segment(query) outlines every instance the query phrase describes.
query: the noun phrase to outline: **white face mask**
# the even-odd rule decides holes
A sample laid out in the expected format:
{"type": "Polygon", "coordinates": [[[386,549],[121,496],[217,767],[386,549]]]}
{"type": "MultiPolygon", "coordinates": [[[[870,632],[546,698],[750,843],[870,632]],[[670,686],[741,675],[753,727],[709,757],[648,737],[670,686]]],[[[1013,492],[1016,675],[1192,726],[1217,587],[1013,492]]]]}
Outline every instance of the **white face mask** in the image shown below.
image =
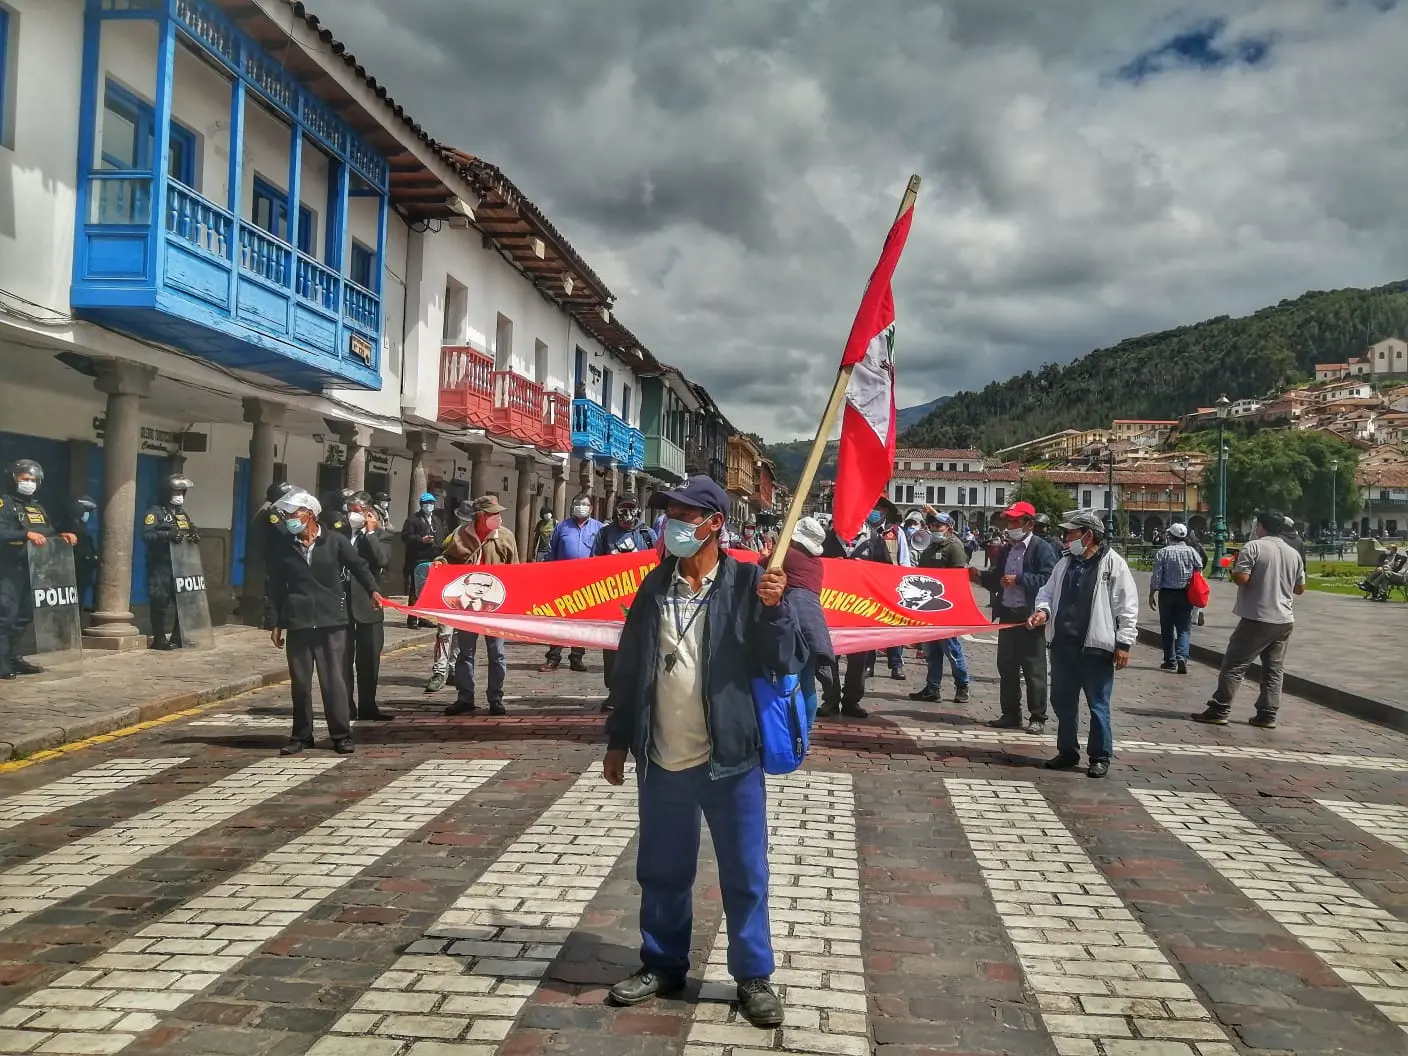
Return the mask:
{"type": "Polygon", "coordinates": [[[581,505],[575,505],[572,509],[573,517],[579,519],[585,519],[589,517],[591,512],[591,506],[583,504],[581,505]]]}
{"type": "Polygon", "coordinates": [[[421,512],[427,515],[432,514],[436,508],[434,504],[428,503],[422,503],[420,507],[421,512]]]}
{"type": "Polygon", "coordinates": [[[349,523],[354,530],[360,530],[365,526],[366,522],[365,515],[359,512],[351,512],[348,516],[349,523]]]}
{"type": "Polygon", "coordinates": [[[1083,535],[1075,539],[1065,543],[1064,547],[1067,553],[1073,557],[1080,557],[1084,555],[1086,548],[1083,535]]]}
{"type": "Polygon", "coordinates": [[[16,488],[17,492],[20,496],[27,497],[34,495],[38,486],[37,482],[30,480],[22,480],[17,482],[16,488]]]}
{"type": "Polygon", "coordinates": [[[1019,543],[1027,539],[1030,533],[1027,530],[1018,528],[1019,529],[1011,529],[1007,530],[1006,535],[1009,541],[1013,543],[1019,543]]]}
{"type": "Polygon", "coordinates": [[[185,496],[181,494],[173,494],[170,499],[170,504],[177,507],[184,506],[185,496]]]}

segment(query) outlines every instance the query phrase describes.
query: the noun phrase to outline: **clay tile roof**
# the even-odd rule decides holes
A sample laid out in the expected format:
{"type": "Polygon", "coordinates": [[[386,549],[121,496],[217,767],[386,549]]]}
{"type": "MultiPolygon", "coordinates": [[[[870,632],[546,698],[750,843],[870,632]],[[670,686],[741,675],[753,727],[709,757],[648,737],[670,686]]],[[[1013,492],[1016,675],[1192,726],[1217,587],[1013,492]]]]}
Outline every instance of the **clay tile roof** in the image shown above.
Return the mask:
{"type": "Polygon", "coordinates": [[[975,449],[933,449],[899,448],[896,452],[896,459],[937,459],[978,460],[984,457],[982,451],[975,449]]]}

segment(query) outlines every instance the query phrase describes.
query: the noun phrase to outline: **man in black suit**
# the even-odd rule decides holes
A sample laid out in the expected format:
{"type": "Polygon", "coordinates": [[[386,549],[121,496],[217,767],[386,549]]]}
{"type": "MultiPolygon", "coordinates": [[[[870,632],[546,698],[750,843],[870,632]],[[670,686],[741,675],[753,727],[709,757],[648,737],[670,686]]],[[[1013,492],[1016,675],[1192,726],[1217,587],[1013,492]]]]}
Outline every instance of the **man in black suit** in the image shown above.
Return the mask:
{"type": "Polygon", "coordinates": [[[994,594],[994,622],[1017,624],[999,632],[997,657],[1002,715],[987,725],[1000,729],[1022,729],[1022,683],[1025,679],[1029,720],[1025,725],[1026,733],[1043,734],[1048,712],[1046,643],[1043,629],[1029,629],[1025,624],[1035,610],[1037,594],[1053,572],[1059,556],[1049,542],[1034,532],[1038,513],[1029,502],[1016,502],[999,516],[1005,523],[1007,541],[988,570],[970,569],[970,578],[994,594]]]}
{"type": "Polygon", "coordinates": [[[307,492],[296,488],[280,498],[274,506],[284,516],[285,539],[267,554],[265,626],[276,649],[286,646],[294,713],[292,734],[280,754],[293,755],[313,746],[312,679],[315,668],[322,693],[323,708],[335,752],[350,755],[354,750],[350,720],[347,658],[349,618],[347,577],[357,581],[375,605],[382,601],[375,578],[346,535],[320,524],[321,504],[307,492]]]}
{"type": "MultiPolygon", "coordinates": [[[[841,716],[856,719],[866,719],[869,713],[860,704],[865,694],[867,676],[876,659],[875,650],[847,655],[844,682],[840,681],[839,658],[818,668],[817,675],[822,691],[822,704],[816,714],[820,719],[841,716]]],[[[828,528],[823,544],[823,557],[856,560],[865,560],[891,564],[896,563],[883,533],[886,520],[885,506],[894,507],[883,498],[876,505],[856,539],[849,546],[839,538],[833,528],[828,528]]]]}
{"type": "MultiPolygon", "coordinates": [[[[359,721],[390,721],[394,716],[379,709],[376,700],[381,655],[384,645],[384,609],[372,600],[370,592],[354,578],[348,581],[349,598],[348,683],[352,714],[359,721]]],[[[365,492],[358,492],[348,500],[344,532],[352,542],[357,553],[368,566],[375,581],[380,579],[390,560],[385,531],[370,496],[365,492]]]]}

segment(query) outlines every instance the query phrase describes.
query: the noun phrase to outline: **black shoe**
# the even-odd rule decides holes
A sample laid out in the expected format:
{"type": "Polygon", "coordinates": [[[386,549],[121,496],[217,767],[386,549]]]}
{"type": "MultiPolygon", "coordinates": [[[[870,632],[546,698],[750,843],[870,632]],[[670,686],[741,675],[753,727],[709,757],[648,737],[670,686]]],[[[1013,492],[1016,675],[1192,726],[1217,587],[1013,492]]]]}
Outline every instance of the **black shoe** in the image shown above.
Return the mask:
{"type": "Polygon", "coordinates": [[[11,667],[15,674],[22,675],[34,675],[44,673],[44,668],[29,661],[22,657],[17,657],[12,662],[11,667]]]}
{"type": "Polygon", "coordinates": [[[1080,763],[1080,756],[1076,754],[1067,754],[1063,753],[1044,761],[1043,768],[1051,770],[1068,770],[1077,768],[1080,763]]]}
{"type": "Polygon", "coordinates": [[[434,673],[423,689],[427,693],[432,693],[437,692],[445,687],[447,680],[446,675],[434,673]]]}
{"type": "Polygon", "coordinates": [[[408,616],[406,620],[406,627],[409,629],[415,629],[419,627],[421,622],[417,617],[412,616],[408,616]]]}
{"type": "Polygon", "coordinates": [[[170,651],[173,647],[167,639],[163,636],[154,636],[150,645],[149,649],[153,651],[170,651]]]}
{"type": "Polygon", "coordinates": [[[169,641],[170,649],[174,651],[183,649],[186,646],[184,640],[178,637],[172,637],[169,641]]]}
{"type": "Polygon", "coordinates": [[[658,996],[667,996],[681,992],[685,986],[686,980],[684,976],[659,975],[647,969],[641,969],[629,978],[614,985],[609,992],[609,1000],[614,1004],[627,1007],[640,1004],[658,996]]]}
{"type": "Polygon", "coordinates": [[[549,661],[542,664],[538,669],[539,673],[549,673],[557,671],[560,665],[556,662],[549,661]]]}
{"type": "Polygon", "coordinates": [[[908,680],[904,669],[902,666],[891,668],[890,674],[891,680],[902,681],[908,680]]]}
{"type": "Polygon", "coordinates": [[[1164,662],[1160,664],[1160,670],[1167,671],[1175,671],[1177,666],[1175,662],[1164,662]]]}
{"type": "Polygon", "coordinates": [[[576,672],[587,672],[589,669],[585,662],[580,660],[573,660],[569,662],[569,670],[576,672]]]}
{"type": "Polygon", "coordinates": [[[505,707],[501,702],[490,703],[488,710],[488,714],[492,716],[503,716],[507,714],[505,707]]]}
{"type": "Polygon", "coordinates": [[[835,718],[840,712],[839,706],[835,704],[823,704],[817,709],[816,718],[835,718]]]}
{"type": "Polygon", "coordinates": [[[0,673],[0,680],[10,681],[11,680],[15,680],[19,677],[16,672],[7,670],[0,673]]]}
{"type": "Polygon", "coordinates": [[[782,1026],[785,1016],[781,1000],[768,980],[764,978],[740,980],[737,986],[737,997],[740,1013],[754,1026],[761,1029],[769,1029],[782,1026]]]}
{"type": "Polygon", "coordinates": [[[1096,779],[1105,777],[1108,773],[1109,769],[1109,760],[1101,759],[1091,761],[1087,771],[1087,777],[1096,779]]]}
{"type": "Polygon", "coordinates": [[[609,714],[614,710],[612,705],[609,700],[605,700],[600,704],[599,711],[603,714],[609,714]]]}
{"type": "Polygon", "coordinates": [[[1205,724],[1226,726],[1228,722],[1228,712],[1213,704],[1209,704],[1202,713],[1194,713],[1191,717],[1194,721],[1205,724]]]}
{"type": "Polygon", "coordinates": [[[472,701],[457,700],[444,710],[443,714],[447,716],[457,716],[471,713],[476,710],[476,704],[472,701]]]}
{"type": "Polygon", "coordinates": [[[941,689],[927,685],[921,689],[908,695],[910,700],[921,702],[941,702],[941,689]]]}
{"type": "Polygon", "coordinates": [[[857,704],[843,704],[840,709],[840,715],[846,718],[861,720],[868,719],[870,713],[857,704]]]}
{"type": "Polygon", "coordinates": [[[1024,732],[1030,735],[1044,735],[1046,726],[1045,721],[1033,719],[1025,725],[1024,732]]]}
{"type": "Polygon", "coordinates": [[[345,738],[334,741],[333,745],[333,749],[337,754],[344,755],[350,755],[354,753],[355,749],[354,742],[349,738],[345,738]]]}
{"type": "Polygon", "coordinates": [[[1259,712],[1248,720],[1248,724],[1254,727],[1268,730],[1275,729],[1277,725],[1276,717],[1273,713],[1259,712]]]}
{"type": "Polygon", "coordinates": [[[310,749],[314,747],[313,742],[307,742],[294,739],[290,739],[280,750],[280,756],[290,756],[299,754],[306,749],[310,749]]]}
{"type": "Polygon", "coordinates": [[[1000,729],[1022,729],[1025,725],[1019,717],[1008,717],[1004,716],[993,720],[989,720],[986,724],[989,728],[1000,729]]]}
{"type": "Polygon", "coordinates": [[[960,704],[965,704],[970,702],[970,688],[968,683],[961,683],[956,686],[955,691],[955,695],[953,699],[953,703],[960,704]]]}
{"type": "Polygon", "coordinates": [[[376,709],[358,715],[356,720],[361,721],[389,722],[396,718],[394,714],[376,709]]]}
{"type": "Polygon", "coordinates": [[[1188,674],[1188,670],[1187,661],[1180,659],[1177,663],[1176,669],[1178,674],[1183,675],[1188,674]]]}

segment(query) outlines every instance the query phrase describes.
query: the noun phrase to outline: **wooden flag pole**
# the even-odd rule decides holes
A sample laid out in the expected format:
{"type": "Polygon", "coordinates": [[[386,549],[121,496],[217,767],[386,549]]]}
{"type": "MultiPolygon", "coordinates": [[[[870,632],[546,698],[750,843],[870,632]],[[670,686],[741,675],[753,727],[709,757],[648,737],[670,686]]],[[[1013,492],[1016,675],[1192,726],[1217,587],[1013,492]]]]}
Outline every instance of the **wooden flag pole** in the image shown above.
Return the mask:
{"type": "MultiPolygon", "coordinates": [[[[836,371],[836,383],[831,388],[831,395],[821,416],[821,424],[817,428],[817,437],[811,443],[811,452],[801,472],[791,506],[787,511],[787,519],[777,537],[777,544],[773,549],[773,556],[767,560],[767,569],[771,572],[781,567],[804,507],[826,452],[826,441],[829,441],[842,405],[846,400],[846,388],[850,383],[850,372],[856,369],[855,362],[836,371]]],[[[900,201],[900,209],[894,215],[895,220],[900,220],[907,210],[911,210],[919,196],[919,176],[910,176],[910,183],[900,201]]]]}
{"type": "MultiPolygon", "coordinates": [[[[825,448],[842,407],[854,365],[850,364],[840,368],[787,514],[768,564],[769,571],[780,569],[823,459],[825,448]]],[[[911,176],[896,215],[896,221],[915,205],[922,178],[917,174],[911,176]]]]}

